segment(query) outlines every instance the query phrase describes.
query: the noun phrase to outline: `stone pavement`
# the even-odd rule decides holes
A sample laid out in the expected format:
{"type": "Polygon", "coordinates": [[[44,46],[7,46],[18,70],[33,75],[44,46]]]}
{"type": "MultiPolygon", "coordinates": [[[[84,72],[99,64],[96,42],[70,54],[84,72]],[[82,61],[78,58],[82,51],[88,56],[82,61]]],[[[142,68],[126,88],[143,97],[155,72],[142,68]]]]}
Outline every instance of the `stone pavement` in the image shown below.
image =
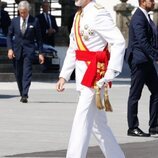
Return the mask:
{"type": "MultiPolygon", "coordinates": [[[[0,82],[0,153],[0,157],[38,157],[45,158],[49,157],[56,158],[65,158],[66,150],[74,114],[78,98],[78,94],[75,89],[75,85],[73,82],[66,84],[64,93],[57,93],[55,90],[55,83],[32,82],[29,95],[29,102],[26,104],[19,102],[20,98],[18,92],[16,82],[7,82],[9,83],[0,82]]],[[[158,158],[158,137],[154,136],[147,138],[130,137],[126,135],[127,131],[127,100],[129,88],[128,80],[126,80],[120,84],[120,80],[116,80],[113,85],[113,88],[109,90],[110,100],[114,110],[114,113],[107,113],[108,121],[111,128],[118,142],[121,146],[127,158],[158,158]]],[[[149,96],[150,94],[145,86],[140,103],[139,110],[140,126],[141,130],[148,131],[148,120],[149,116],[148,113],[149,105],[148,107],[149,96]]],[[[101,152],[95,139],[92,136],[89,148],[87,158],[102,158],[104,157],[101,152]]]]}

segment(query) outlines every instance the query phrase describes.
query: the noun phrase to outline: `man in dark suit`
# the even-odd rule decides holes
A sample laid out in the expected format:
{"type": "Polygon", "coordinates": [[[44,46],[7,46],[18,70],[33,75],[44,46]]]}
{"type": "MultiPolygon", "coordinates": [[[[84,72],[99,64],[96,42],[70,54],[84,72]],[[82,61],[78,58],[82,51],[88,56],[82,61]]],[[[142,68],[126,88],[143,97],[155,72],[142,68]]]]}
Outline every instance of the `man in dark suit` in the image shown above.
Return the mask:
{"type": "Polygon", "coordinates": [[[128,101],[128,124],[129,128],[127,134],[130,136],[141,136],[147,137],[153,134],[158,134],[157,122],[158,114],[158,78],[157,73],[154,66],[154,61],[158,62],[158,48],[156,44],[157,40],[155,37],[157,36],[157,33],[153,27],[153,23],[147,13],[153,9],[155,4],[154,0],[138,0],[139,2],[139,6],[137,10],[135,12],[132,18],[130,23],[129,34],[129,41],[128,46],[126,50],[125,60],[129,63],[129,66],[131,70],[131,84],[128,101]],[[137,114],[138,112],[138,102],[141,96],[142,90],[144,86],[145,84],[148,88],[151,94],[150,99],[149,112],[150,116],[149,121],[149,133],[144,133],[139,127],[139,123],[137,114]]]}
{"type": "Polygon", "coordinates": [[[7,5],[7,3],[5,2],[1,2],[0,6],[1,4],[0,9],[0,25],[1,33],[5,35],[6,36],[8,32],[8,28],[11,22],[11,20],[7,11],[4,10],[4,9],[7,5]]]}
{"type": "Polygon", "coordinates": [[[54,47],[55,45],[55,41],[54,36],[55,34],[58,30],[58,28],[55,17],[48,13],[50,9],[50,3],[48,1],[44,1],[42,4],[43,13],[39,14],[37,17],[39,20],[40,25],[42,34],[43,42],[44,43],[50,45],[54,47]]]}
{"type": "Polygon", "coordinates": [[[28,93],[31,82],[32,72],[32,61],[34,57],[35,53],[35,40],[36,40],[39,50],[39,60],[40,64],[44,64],[44,58],[42,54],[41,53],[43,48],[42,47],[42,42],[40,30],[40,27],[37,19],[29,15],[30,5],[27,1],[21,1],[18,6],[18,10],[20,16],[15,18],[11,21],[11,24],[8,31],[7,41],[8,53],[8,58],[13,60],[15,70],[15,74],[19,90],[21,97],[21,102],[26,103],[28,102],[27,97],[28,99],[28,93]]]}

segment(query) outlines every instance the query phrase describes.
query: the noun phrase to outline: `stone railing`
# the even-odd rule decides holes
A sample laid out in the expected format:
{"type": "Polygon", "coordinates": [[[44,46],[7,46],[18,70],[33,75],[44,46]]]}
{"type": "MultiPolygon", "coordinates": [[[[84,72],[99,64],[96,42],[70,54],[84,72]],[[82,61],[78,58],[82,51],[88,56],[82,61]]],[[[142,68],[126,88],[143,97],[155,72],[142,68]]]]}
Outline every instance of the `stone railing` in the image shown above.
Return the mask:
{"type": "MultiPolygon", "coordinates": [[[[114,9],[116,12],[116,23],[119,28],[123,34],[127,42],[128,38],[128,28],[132,14],[132,11],[136,8],[129,3],[126,2],[129,0],[120,0],[121,2],[121,3],[116,5],[115,7],[114,5],[114,9]]],[[[151,13],[153,16],[152,15],[153,20],[158,27],[158,3],[156,3],[154,9],[151,13]]]]}

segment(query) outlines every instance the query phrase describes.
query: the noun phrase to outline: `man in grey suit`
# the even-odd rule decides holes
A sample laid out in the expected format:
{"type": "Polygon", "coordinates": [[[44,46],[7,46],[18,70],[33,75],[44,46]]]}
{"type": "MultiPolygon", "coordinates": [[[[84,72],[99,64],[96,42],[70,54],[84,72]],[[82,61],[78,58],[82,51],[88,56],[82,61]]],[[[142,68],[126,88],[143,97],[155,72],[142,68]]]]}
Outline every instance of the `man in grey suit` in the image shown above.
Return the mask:
{"type": "Polygon", "coordinates": [[[18,6],[19,16],[14,18],[12,21],[8,31],[7,42],[8,54],[8,58],[13,60],[15,70],[15,74],[20,94],[21,98],[20,102],[27,103],[28,101],[28,93],[31,82],[32,72],[32,61],[34,57],[35,53],[35,39],[36,41],[38,46],[39,52],[39,60],[40,64],[44,64],[44,57],[42,54],[42,41],[40,27],[38,20],[30,15],[29,14],[30,8],[30,4],[26,1],[21,1],[18,6]]]}

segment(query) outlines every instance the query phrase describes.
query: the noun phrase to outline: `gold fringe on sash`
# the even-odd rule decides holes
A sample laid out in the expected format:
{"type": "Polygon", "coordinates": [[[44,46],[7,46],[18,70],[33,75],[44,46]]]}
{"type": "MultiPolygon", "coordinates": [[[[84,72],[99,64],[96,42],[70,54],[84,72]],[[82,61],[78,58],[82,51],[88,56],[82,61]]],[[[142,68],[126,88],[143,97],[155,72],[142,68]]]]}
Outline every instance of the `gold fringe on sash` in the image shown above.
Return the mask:
{"type": "Polygon", "coordinates": [[[96,105],[99,110],[104,109],[104,107],[102,103],[100,92],[101,89],[97,86],[96,87],[96,105]]]}
{"type": "Polygon", "coordinates": [[[108,85],[105,85],[104,89],[105,87],[104,92],[104,105],[102,104],[101,93],[100,95],[101,90],[102,89],[97,86],[96,86],[95,90],[96,88],[96,105],[99,110],[105,109],[105,111],[110,112],[114,111],[113,110],[109,100],[108,91],[108,85]]]}
{"type": "Polygon", "coordinates": [[[106,84],[104,88],[104,101],[105,111],[107,111],[112,112],[113,110],[111,104],[109,100],[108,91],[108,85],[106,84]]]}

